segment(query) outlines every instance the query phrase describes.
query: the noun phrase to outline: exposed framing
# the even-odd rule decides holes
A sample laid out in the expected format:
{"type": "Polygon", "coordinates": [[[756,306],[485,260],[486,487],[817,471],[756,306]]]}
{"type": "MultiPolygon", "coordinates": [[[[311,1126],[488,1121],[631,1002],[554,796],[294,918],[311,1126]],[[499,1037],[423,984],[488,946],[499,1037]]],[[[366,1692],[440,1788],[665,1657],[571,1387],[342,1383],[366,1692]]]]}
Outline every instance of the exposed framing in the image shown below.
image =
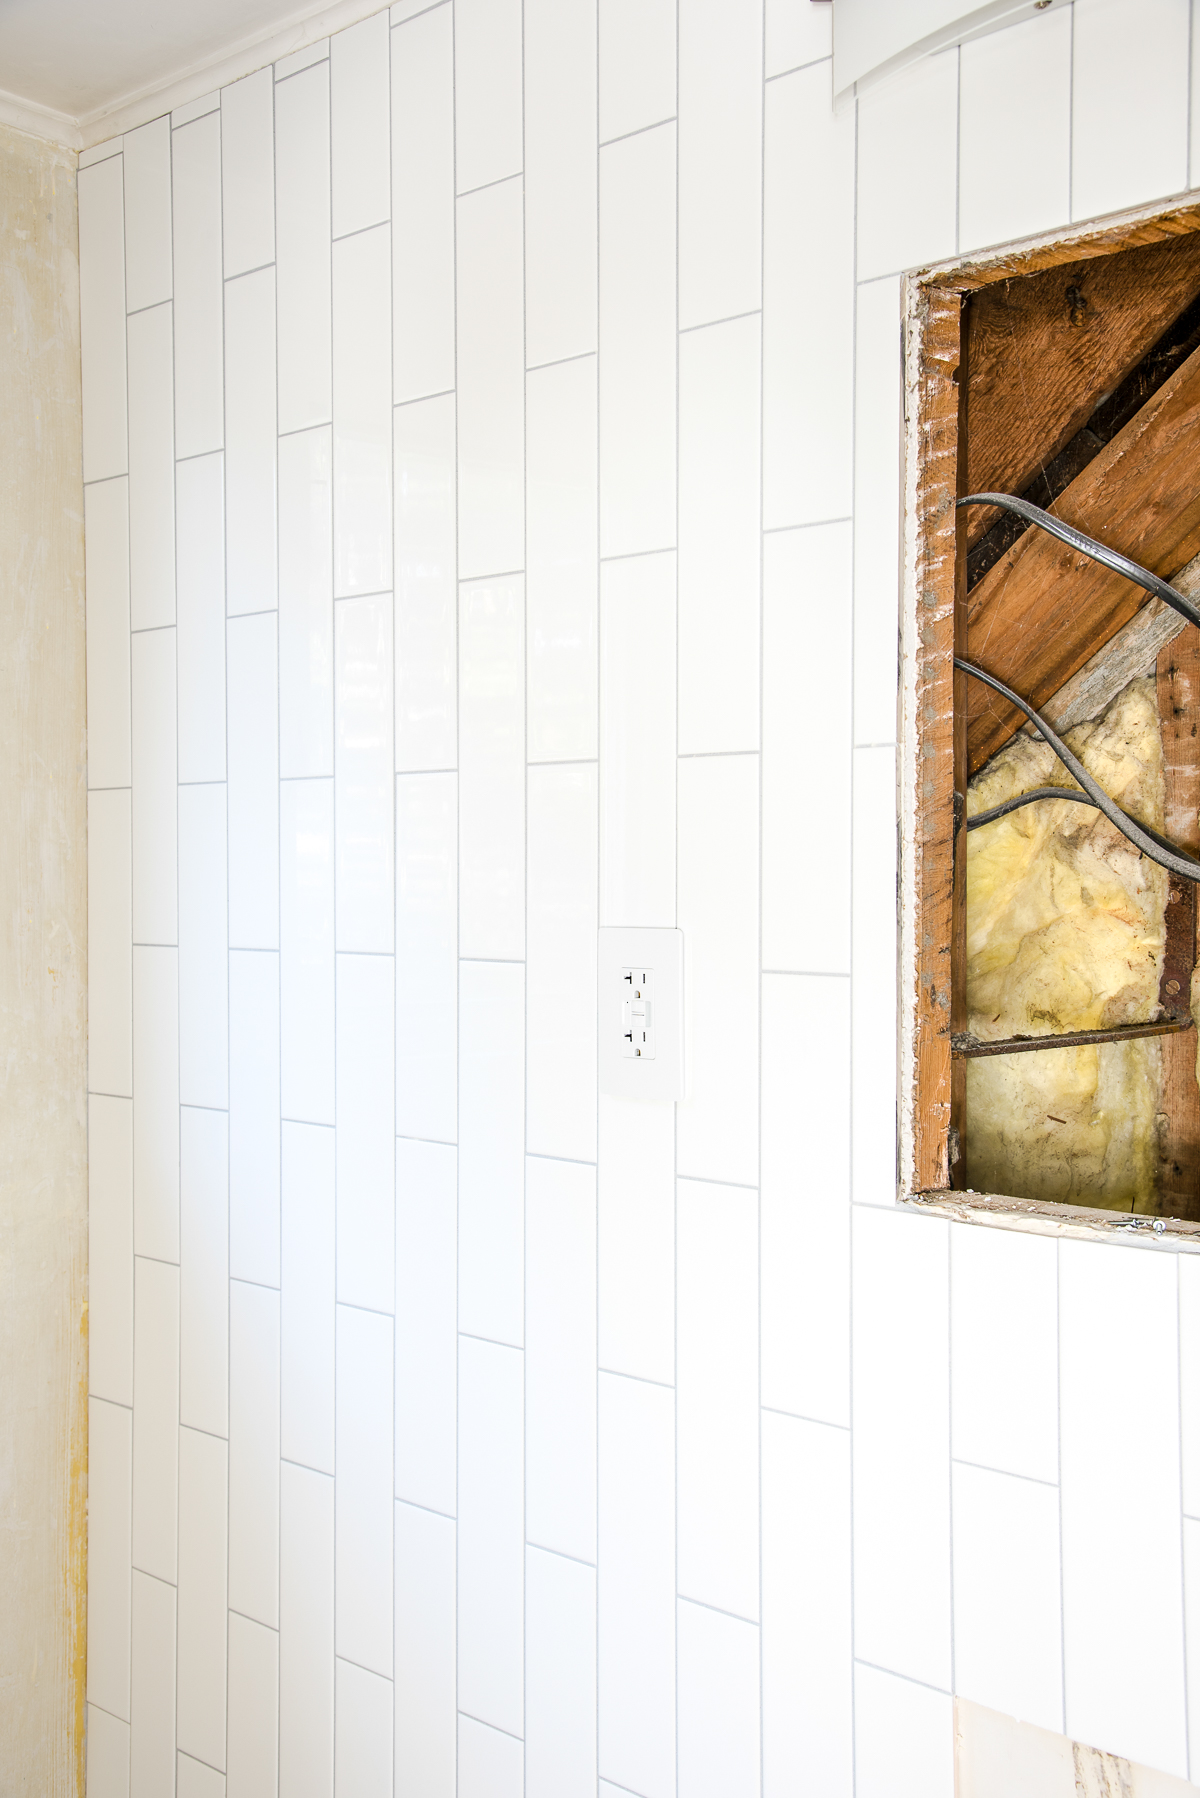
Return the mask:
{"type": "Polygon", "coordinates": [[[959,413],[963,297],[998,280],[1200,232],[1200,201],[1190,197],[1032,239],[991,254],[959,258],[907,274],[903,288],[904,398],[904,513],[901,556],[899,735],[899,1031],[898,1200],[958,1218],[1064,1236],[1145,1241],[1200,1252],[1200,1223],[952,1190],[952,1168],[958,1153],[951,1122],[965,1077],[965,1062],[951,1055],[951,1034],[965,1024],[965,943],[951,947],[955,916],[965,921],[965,906],[954,906],[955,867],[965,880],[965,840],[955,856],[955,830],[965,833],[965,818],[955,816],[955,791],[966,791],[966,679],[952,668],[965,626],[965,538],[954,503],[961,488],[959,413]]]}

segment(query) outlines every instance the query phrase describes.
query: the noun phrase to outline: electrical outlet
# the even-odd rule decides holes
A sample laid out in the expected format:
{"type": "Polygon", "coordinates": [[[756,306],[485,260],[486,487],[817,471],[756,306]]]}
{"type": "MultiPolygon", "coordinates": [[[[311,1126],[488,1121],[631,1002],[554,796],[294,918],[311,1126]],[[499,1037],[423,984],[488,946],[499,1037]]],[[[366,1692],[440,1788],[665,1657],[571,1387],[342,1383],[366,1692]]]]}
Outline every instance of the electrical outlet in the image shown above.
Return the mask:
{"type": "Polygon", "coordinates": [[[622,1013],[622,1055],[628,1059],[655,1059],[655,1045],[652,989],[653,981],[653,970],[643,966],[639,968],[624,968],[621,975],[622,1013]]]}
{"type": "Polygon", "coordinates": [[[599,930],[598,961],[599,1090],[618,1096],[671,1101],[684,1097],[683,934],[672,929],[608,927],[599,930]]]}

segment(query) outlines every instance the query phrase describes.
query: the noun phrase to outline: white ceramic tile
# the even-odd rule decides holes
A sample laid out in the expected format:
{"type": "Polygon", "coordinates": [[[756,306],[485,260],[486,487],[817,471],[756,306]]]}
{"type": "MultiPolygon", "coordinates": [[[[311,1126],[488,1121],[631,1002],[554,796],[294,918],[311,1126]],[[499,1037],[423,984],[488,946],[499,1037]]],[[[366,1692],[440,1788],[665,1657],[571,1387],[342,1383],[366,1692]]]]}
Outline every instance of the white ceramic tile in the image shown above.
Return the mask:
{"type": "Polygon", "coordinates": [[[78,180],[82,387],[83,403],[83,473],[88,482],[127,472],[126,305],[125,301],[123,159],[115,155],[91,169],[81,169],[78,180]]]}
{"type": "Polygon", "coordinates": [[[136,633],[131,641],[132,737],[132,872],[133,942],[140,944],[174,945],[177,931],[176,803],[176,649],[174,629],[136,633]]]}
{"type": "Polygon", "coordinates": [[[458,933],[457,886],[457,782],[454,773],[403,775],[396,782],[396,1129],[400,1135],[454,1142],[457,1135],[457,956],[458,933]]]}
{"type": "Polygon", "coordinates": [[[849,1121],[850,1004],[847,981],[787,976],[765,976],[762,989],[761,1355],[762,1404],[827,1423],[849,1425],[850,1282],[849,1121]]]}
{"type": "MultiPolygon", "coordinates": [[[[524,304],[522,246],[522,183],[511,179],[458,202],[456,235],[458,496],[459,576],[467,578],[506,573],[524,567],[523,463],[524,451],[524,304]]],[[[511,6],[511,0],[494,0],[489,9],[498,20],[511,6]]],[[[478,0],[469,0],[471,12],[481,18],[486,8],[478,0]]],[[[458,14],[458,46],[466,34],[462,12],[458,14]]],[[[457,118],[463,120],[463,94],[459,89],[457,118]]]]}
{"type": "Polygon", "coordinates": [[[280,1293],[236,1279],[230,1281],[229,1302],[229,1607],[274,1629],[278,1624],[280,1401],[280,1293]]]}
{"type": "Polygon", "coordinates": [[[227,279],[275,261],[274,196],[274,155],[273,76],[269,66],[221,90],[221,103],[224,251],[224,271],[227,279]]]}
{"type": "Polygon", "coordinates": [[[88,1085],[92,1091],[127,1096],[132,1092],[132,980],[131,801],[127,788],[89,793],[87,850],[88,868],[88,1085]]]}
{"type": "Polygon", "coordinates": [[[853,1798],[853,1740],[850,1437],[846,1431],[766,1412],[762,1416],[762,1628],[763,1788],[766,1798],[780,1798],[809,1784],[830,1798],[853,1798]]]}
{"type": "Polygon", "coordinates": [[[1072,218],[1084,218],[1180,191],[1187,183],[1189,7],[1176,0],[1090,0],[1078,10],[1072,42],[1072,218]]]}
{"type": "Polygon", "coordinates": [[[947,1691],[951,1683],[948,1319],[948,1225],[936,1219],[867,1209],[854,1216],[854,1430],[855,1650],[859,1658],[947,1691]],[[895,1503],[899,1491],[906,1497],[902,1508],[895,1503]]]}
{"type": "Polygon", "coordinates": [[[183,783],[226,779],[226,727],[224,479],[223,455],[214,453],[178,463],[176,473],[178,704],[178,779],[183,783]]]}
{"type": "Polygon", "coordinates": [[[88,1102],[89,1392],[94,1395],[128,1407],[133,1402],[133,1143],[132,1106],[129,1100],[92,1094],[88,1102]]]}
{"type": "Polygon", "coordinates": [[[302,1798],[332,1798],[334,1723],[334,1482],[329,1476],[283,1462],[280,1468],[280,1573],[279,1706],[280,1789],[302,1798]]]}
{"type": "Polygon", "coordinates": [[[523,1616],[524,1606],[523,1491],[523,1357],[519,1351],[464,1336],[459,1343],[459,1482],[457,1622],[459,1708],[472,1717],[517,1735],[523,1728],[523,1616]]]}
{"type": "Polygon", "coordinates": [[[386,224],[338,242],[333,252],[333,494],[335,595],[376,594],[392,587],[391,455],[392,425],[390,361],[391,337],[391,236],[386,224]]]}
{"type": "Polygon", "coordinates": [[[225,428],[227,609],[230,615],[261,612],[277,603],[276,526],[276,367],[275,272],[271,267],[225,282],[225,428]]]}
{"type": "Polygon", "coordinates": [[[336,1665],[334,1793],[354,1794],[356,1798],[392,1798],[393,1690],[390,1680],[339,1658],[336,1665]]]}
{"type": "Polygon", "coordinates": [[[761,320],[756,316],[685,334],[680,340],[679,485],[679,748],[681,754],[757,750],[760,739],[760,540],[761,320]]]}
{"type": "Polygon", "coordinates": [[[524,1798],[524,1749],[520,1739],[479,1722],[467,1715],[460,1715],[458,1721],[458,1798],[524,1798]]]}
{"type": "Polygon", "coordinates": [[[332,231],[335,239],[383,222],[389,218],[390,182],[389,18],[382,12],[333,35],[330,40],[329,81],[332,169],[332,231]]]}
{"type": "Polygon", "coordinates": [[[165,115],[123,136],[126,285],[128,311],[132,314],[171,298],[172,284],[171,130],[169,118],[165,115]]]}
{"type": "Polygon", "coordinates": [[[890,1207],[896,1192],[896,1090],[895,1007],[896,919],[894,866],[896,837],[895,752],[889,747],[856,749],[854,756],[852,947],[852,1197],[857,1201],[890,1207]]]}
{"type": "Polygon", "coordinates": [[[113,479],[84,489],[87,690],[88,694],[88,785],[93,788],[129,786],[131,754],[129,608],[128,484],[126,479],[113,479]]]}
{"type": "Polygon", "coordinates": [[[179,1751],[177,1755],[176,1776],[176,1798],[225,1798],[226,1786],[224,1775],[211,1767],[179,1751]]]}
{"type": "Polygon", "coordinates": [[[284,778],[333,774],[332,451],[332,432],[327,426],[279,439],[280,565],[279,606],[280,772],[284,778]]]}
{"type": "Polygon", "coordinates": [[[1058,1480],[1057,1299],[1058,1261],[1053,1240],[1004,1230],[956,1228],[951,1232],[952,1423],[954,1456],[959,1460],[1052,1483],[1058,1480]],[[1003,1355],[996,1355],[997,1342],[1005,1343],[1003,1355]]]}
{"type": "Polygon", "coordinates": [[[224,1767],[226,1711],[226,1584],[228,1527],[227,1442],[204,1432],[183,1428],[179,1437],[179,1546],[177,1636],[177,1746],[186,1753],[217,1769],[224,1767]]]}
{"type": "Polygon", "coordinates": [[[679,14],[679,277],[680,325],[685,327],[734,316],[761,305],[762,201],[762,110],[763,0],[737,0],[735,5],[719,5],[716,0],[696,0],[679,14]]]}
{"type": "Polygon", "coordinates": [[[855,1669],[856,1798],[954,1798],[953,1702],[947,1695],[870,1666],[858,1665],[855,1669]]]}
{"type": "Polygon", "coordinates": [[[832,8],[827,12],[823,5],[814,6],[811,0],[765,0],[765,70],[767,78],[832,55],[832,8]]]}
{"type": "Polygon", "coordinates": [[[123,139],[118,135],[78,152],[78,166],[81,170],[120,154],[122,149],[123,139]]]}
{"type": "Polygon", "coordinates": [[[278,1637],[275,1631],[231,1611],[229,1618],[228,1664],[229,1691],[226,1798],[259,1798],[260,1794],[274,1794],[278,1786],[278,1637]]]}
{"type": "Polygon", "coordinates": [[[396,1342],[395,1495],[427,1509],[453,1516],[456,1508],[457,1268],[457,1157],[453,1147],[401,1139],[396,1144],[396,1342]]]}
{"type": "Polygon", "coordinates": [[[395,1505],[395,1732],[394,1761],[396,1798],[456,1798],[455,1527],[451,1521],[407,1504],[395,1505]]]}
{"type": "Polygon", "coordinates": [[[601,1368],[672,1385],[675,1365],[674,1186],[674,1106],[668,1104],[599,1096],[598,1197],[598,1355],[601,1368]]]}
{"type": "Polygon", "coordinates": [[[596,1787],[596,1577],[593,1567],[530,1547],[526,1559],[526,1639],[525,1798],[594,1798],[596,1787]]]}
{"type": "MultiPolygon", "coordinates": [[[[327,61],[329,53],[329,37],[323,37],[285,57],[278,59],[274,65],[277,86],[294,75],[323,61],[327,61]]],[[[280,97],[276,96],[277,117],[280,97]]]]}
{"type": "Polygon", "coordinates": [[[464,956],[519,959],[525,952],[525,721],[524,590],[520,576],[463,585],[459,605],[459,950],[464,956]]]}
{"type": "Polygon", "coordinates": [[[336,1644],[339,1655],[390,1679],[393,1662],[393,1479],[394,1355],[392,1319],[340,1304],[337,1309],[336,1503],[336,1644]]]}
{"type": "Polygon", "coordinates": [[[87,1543],[88,1588],[87,1629],[88,1694],[91,1700],[128,1722],[130,1698],[130,1630],[132,1474],[132,1412],[122,1405],[110,1404],[92,1396],[88,1409],[88,1488],[87,1543]]]}
{"type": "MultiPolygon", "coordinates": [[[[826,61],[768,85],[765,98],[763,325],[763,523],[767,529],[846,516],[851,512],[853,471],[854,109],[848,100],[831,104],[831,64],[826,61]],[[820,243],[821,277],[813,280],[812,249],[820,243]]],[[[808,0],[775,0],[809,12],[821,11],[808,0]]]]}
{"type": "Polygon", "coordinates": [[[133,949],[134,1080],[133,1137],[134,1234],[136,1252],[175,1262],[179,1253],[179,1137],[178,982],[177,950],[149,947],[133,949]]]}
{"type": "Polygon", "coordinates": [[[1197,1381],[1200,1358],[1200,1265],[1194,1265],[1191,1256],[1180,1256],[1178,1265],[1179,1283],[1180,1381],[1181,1423],[1182,1503],[1184,1512],[1192,1517],[1200,1516],[1200,1392],[1197,1381]]]}
{"type": "Polygon", "coordinates": [[[756,1798],[761,1789],[759,1635],[757,1626],[681,1599],[678,1608],[678,1649],[679,1798],[756,1798]]]}
{"type": "Polygon", "coordinates": [[[219,1437],[228,1435],[228,1119],[224,1112],[183,1108],[180,1117],[181,1184],[180,1327],[180,1423],[219,1437]]]}
{"type": "Polygon", "coordinates": [[[286,1122],[282,1128],[281,1346],[281,1452],[286,1459],[329,1474],[334,1471],[335,1342],[335,1148],[332,1130],[286,1122]]]}
{"type": "Polygon", "coordinates": [[[395,1206],[395,970],[392,956],[337,956],[336,1067],[337,1290],[340,1302],[387,1312],[394,1310],[395,1206]]]}
{"type": "Polygon", "coordinates": [[[1072,15],[1068,9],[1059,8],[963,46],[960,55],[959,244],[964,248],[997,243],[1047,230],[1066,222],[1070,214],[1071,49],[1072,15]]]}
{"type": "Polygon", "coordinates": [[[335,841],[337,897],[336,938],[338,950],[392,954],[394,947],[394,795],[392,595],[341,601],[335,608],[335,841]]]}
{"type": "Polygon", "coordinates": [[[858,101],[857,276],[862,281],[951,254],[955,247],[958,56],[954,49],[910,63],[901,72],[868,87],[858,101]]]}
{"type": "Polygon", "coordinates": [[[648,1798],[675,1798],[675,1721],[676,1620],[675,1577],[675,1433],[674,1394],[663,1387],[602,1373],[598,1383],[598,1695],[599,1769],[606,1779],[648,1798]]]}
{"type": "MultiPolygon", "coordinates": [[[[173,109],[170,116],[173,132],[194,121],[219,112],[221,101],[220,90],[215,90],[173,109]]],[[[173,147],[173,155],[177,153],[173,147]]]]}
{"type": "MultiPolygon", "coordinates": [[[[223,323],[221,201],[221,120],[218,112],[212,110],[172,136],[171,165],[173,212],[175,454],[184,458],[219,449],[223,442],[222,373],[223,323]]],[[[181,553],[180,569],[187,566],[181,553]]]]}
{"type": "Polygon", "coordinates": [[[524,970],[521,965],[466,961],[460,966],[459,1211],[459,1327],[468,1333],[520,1345],[523,1325],[524,1116],[525,1018],[524,970]]]}
{"type": "Polygon", "coordinates": [[[457,650],[455,400],[451,393],[396,408],[394,416],[395,528],[396,759],[398,770],[446,769],[457,761],[456,658],[457,650]]]}
{"type": "Polygon", "coordinates": [[[135,1567],[162,1580],[176,1580],[178,1454],[179,1268],[139,1256],[135,1262],[134,1410],[132,1477],[132,1559],[135,1567]]]}
{"type": "Polygon", "coordinates": [[[461,0],[455,15],[454,69],[456,136],[456,177],[459,194],[518,172],[522,166],[522,10],[519,0],[461,0]]]}
{"type": "Polygon", "coordinates": [[[600,538],[602,556],[616,556],[675,546],[676,537],[677,348],[676,325],[676,132],[671,123],[606,148],[599,158],[599,414],[600,538]]]}
{"type": "Polygon", "coordinates": [[[676,107],[676,8],[666,0],[598,0],[599,132],[601,144],[675,116],[676,107]]]}
{"type": "Polygon", "coordinates": [[[1200,1756],[1190,1743],[1198,1741],[1197,1730],[1200,1725],[1200,1680],[1197,1676],[1198,1627],[1200,1622],[1200,1526],[1195,1519],[1184,1518],[1183,1525],[1184,1596],[1187,1642],[1188,1729],[1191,1773],[1200,1772],[1200,1756]]]}
{"type": "Polygon", "coordinates": [[[130,317],[128,329],[130,588],[131,628],[139,631],[175,622],[174,443],[172,396],[172,310],[169,302],[130,317]]]}
{"type": "Polygon", "coordinates": [[[94,1705],[89,1705],[87,1711],[86,1762],[86,1789],[91,1798],[129,1798],[130,1782],[130,1731],[128,1723],[121,1721],[94,1705]]]}
{"type": "Polygon", "coordinates": [[[228,1105],[228,1023],[226,877],[226,794],[224,785],[203,785],[179,788],[179,865],[180,883],[179,938],[180,1099],[182,1104],[224,1108],[228,1105]]]}
{"type": "Polygon", "coordinates": [[[1063,1661],[1060,1605],[1059,1508],[1057,1487],[1031,1480],[957,1464],[953,1470],[953,1508],[955,1693],[1053,1731],[1063,1728],[1063,1661]]]}
{"type": "Polygon", "coordinates": [[[580,765],[530,767],[528,777],[527,1145],[531,1153],[594,1162],[596,1154],[597,767],[593,762],[580,765]]]}
{"type": "Polygon", "coordinates": [[[334,792],[331,780],[284,781],[280,788],[280,939],[281,1105],[284,1118],[324,1124],[334,1123],[335,997],[334,906],[334,792]]]}
{"type": "Polygon", "coordinates": [[[526,1170],[526,1312],[525,1317],[526,1537],[530,1543],[594,1564],[596,1551],[596,1177],[593,1167],[530,1157],[526,1170]]]}
{"type": "Polygon", "coordinates": [[[752,1621],[759,1615],[758,1343],[757,1338],[758,1256],[758,1202],[752,1191],[681,1180],[677,1208],[678,1576],[680,1593],[752,1621]]]}
{"type": "Polygon", "coordinates": [[[766,969],[844,975],[850,968],[851,681],[851,528],[849,522],[769,535],[764,540],[763,654],[763,830],[762,959],[766,969]],[[813,881],[805,843],[820,842],[822,867],[820,882],[813,881]],[[797,704],[796,669],[806,666],[813,672],[797,704]]]}
{"type": "Polygon", "coordinates": [[[601,569],[600,652],[600,920],[603,925],[675,927],[676,878],[676,570],[673,552],[607,562],[601,569]]]}
{"type": "Polygon", "coordinates": [[[855,437],[855,530],[854,683],[855,741],[868,744],[894,741],[897,727],[897,636],[901,405],[900,294],[898,281],[885,280],[862,287],[858,293],[855,437]]]}
{"type": "Polygon", "coordinates": [[[228,621],[228,676],[229,940],[236,949],[276,949],[279,943],[278,656],[276,617],[272,612],[228,621]]]}
{"type": "Polygon", "coordinates": [[[454,56],[452,8],[434,7],[391,34],[392,152],[394,395],[396,401],[445,392],[454,386],[454,56]]]}
{"type": "Polygon", "coordinates": [[[1175,1258],[1080,1242],[1059,1243],[1059,1320],[1065,1733],[1136,1761],[1184,1776],[1186,1764],[1180,1535],[1173,1526],[1140,1531],[1137,1556],[1114,1556],[1111,1547],[1180,1487],[1178,1343],[1175,1258]]]}
{"type": "Polygon", "coordinates": [[[677,1111],[678,1169],[683,1175],[753,1184],[758,1179],[758,762],[751,756],[689,758],[679,763],[679,927],[684,933],[686,967],[685,1022],[687,1098],[677,1111]]]}
{"type": "Polygon", "coordinates": [[[527,0],[522,9],[524,48],[524,155],[526,290],[526,361],[531,367],[596,350],[597,334],[597,0],[564,8],[554,0],[527,0]]]}
{"type": "Polygon", "coordinates": [[[176,1592],[174,1586],[134,1570],[132,1582],[131,1716],[129,1798],[150,1798],[173,1789],[175,1767],[176,1639],[176,1592]]]}
{"type": "Polygon", "coordinates": [[[233,1277],[278,1287],[280,1198],[279,979],[278,957],[270,953],[238,951],[230,954],[230,1270],[233,1277]]]}
{"type": "Polygon", "coordinates": [[[527,470],[526,550],[528,637],[528,754],[531,762],[591,759],[597,755],[597,380],[595,358],[589,355],[529,373],[526,392],[527,470]]]}
{"type": "MultiPolygon", "coordinates": [[[[279,429],[287,433],[328,421],[332,415],[331,378],[331,303],[330,94],[328,61],[320,63],[275,89],[275,135],[278,154],[275,175],[279,429]]],[[[281,529],[281,549],[288,540],[281,529]]]]}

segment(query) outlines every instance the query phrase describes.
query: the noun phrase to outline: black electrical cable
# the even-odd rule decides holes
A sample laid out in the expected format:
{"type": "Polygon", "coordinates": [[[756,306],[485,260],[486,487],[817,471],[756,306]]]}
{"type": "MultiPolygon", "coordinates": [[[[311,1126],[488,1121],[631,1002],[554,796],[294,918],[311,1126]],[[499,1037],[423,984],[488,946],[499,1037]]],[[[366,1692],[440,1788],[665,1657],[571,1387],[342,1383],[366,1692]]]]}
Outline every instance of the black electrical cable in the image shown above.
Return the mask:
{"type": "MultiPolygon", "coordinates": [[[[1059,799],[1084,805],[1093,809],[1099,809],[1089,796],[1081,791],[1058,787],[1048,786],[1029,790],[968,819],[966,827],[969,831],[996,820],[1025,806],[1046,799],[1059,799]]],[[[1143,823],[1141,827],[1160,847],[1172,853],[1179,853],[1177,847],[1150,826],[1143,823]]]]}

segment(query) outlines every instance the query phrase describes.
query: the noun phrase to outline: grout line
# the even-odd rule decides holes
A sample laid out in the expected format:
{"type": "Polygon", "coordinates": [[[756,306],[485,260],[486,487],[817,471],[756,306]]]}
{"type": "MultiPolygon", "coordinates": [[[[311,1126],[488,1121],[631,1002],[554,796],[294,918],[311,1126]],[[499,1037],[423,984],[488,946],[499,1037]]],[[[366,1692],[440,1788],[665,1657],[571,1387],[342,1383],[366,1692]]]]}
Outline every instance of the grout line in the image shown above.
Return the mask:
{"type": "Polygon", "coordinates": [[[801,1421],[817,1427],[831,1429],[848,1434],[851,1425],[838,1423],[826,1418],[822,1418],[796,1411],[790,1411],[778,1406],[760,1404],[760,1408],[764,1413],[785,1417],[795,1421],[801,1421]]]}
{"type": "Polygon", "coordinates": [[[568,365],[572,363],[595,359],[598,354],[596,349],[551,359],[537,364],[528,365],[525,371],[526,375],[542,372],[549,369],[568,365]]]}
{"type": "Polygon", "coordinates": [[[236,271],[233,275],[223,276],[223,286],[226,291],[235,282],[240,281],[256,274],[261,273],[276,266],[274,258],[255,267],[236,271]]]}
{"type": "Polygon", "coordinates": [[[689,1604],[712,1613],[721,1615],[749,1626],[757,1630],[761,1628],[759,1620],[750,1618],[730,1610],[693,1597],[681,1591],[676,1594],[679,1602],[689,1604]]]}
{"type": "Polygon", "coordinates": [[[851,977],[849,971],[790,969],[764,967],[761,971],[763,976],[790,978],[826,978],[840,980],[847,980],[851,977]]]}
{"type": "Polygon", "coordinates": [[[762,306],[711,320],[704,320],[692,325],[679,327],[679,337],[701,331],[713,329],[750,318],[762,317],[762,306]]]}
{"type": "Polygon", "coordinates": [[[530,1150],[526,1150],[525,1160],[535,1159],[553,1164],[576,1165],[595,1169],[598,1164],[594,1161],[586,1160],[582,1158],[559,1155],[552,1155],[530,1150]]]}
{"type": "Polygon", "coordinates": [[[524,1545],[526,1550],[533,1549],[540,1553],[548,1554],[576,1565],[583,1566],[595,1573],[597,1563],[552,1547],[528,1537],[524,1545]]]}
{"type": "Polygon", "coordinates": [[[677,124],[677,120],[674,114],[664,118],[656,120],[651,123],[608,139],[600,140],[598,144],[598,151],[629,140],[661,128],[665,125],[677,124]]]}
{"type": "Polygon", "coordinates": [[[645,1385],[672,1392],[676,1390],[674,1386],[666,1382],[656,1380],[649,1376],[629,1373],[625,1370],[598,1365],[598,1374],[602,1374],[607,1377],[623,1379],[641,1385],[645,1385]]]}
{"type": "Polygon", "coordinates": [[[853,516],[848,514],[840,517],[821,519],[768,527],[764,525],[762,533],[764,537],[779,534],[803,530],[818,529],[840,524],[853,524],[853,516]]]}
{"type": "Polygon", "coordinates": [[[934,1692],[943,1697],[953,1697],[953,1691],[916,1678],[910,1675],[898,1672],[893,1668],[882,1666],[855,1655],[854,1665],[878,1672],[917,1687],[934,1692]]]}
{"type": "Polygon", "coordinates": [[[655,548],[600,556],[599,560],[601,568],[610,563],[636,560],[659,555],[674,555],[678,552],[674,544],[666,546],[660,546],[655,548]]]}
{"type": "Polygon", "coordinates": [[[698,752],[677,751],[677,760],[710,759],[730,759],[734,757],[757,757],[761,755],[761,749],[757,747],[752,749],[740,750],[721,750],[698,752]]]}
{"type": "Polygon", "coordinates": [[[456,202],[462,199],[504,184],[509,181],[523,179],[524,170],[517,170],[507,175],[484,182],[473,188],[455,193],[456,202]]]}
{"type": "Polygon", "coordinates": [[[445,1512],[433,1506],[424,1504],[397,1494],[392,1501],[396,1504],[402,1505],[409,1509],[420,1511],[424,1514],[437,1517],[445,1521],[456,1523],[457,1519],[453,1513],[445,1512]]]}
{"type": "Polygon", "coordinates": [[[992,1466],[986,1463],[975,1462],[951,1455],[951,1466],[960,1466],[990,1473],[1002,1478],[1010,1478],[1037,1485],[1046,1489],[1058,1490],[1057,1483],[1009,1469],[992,1466]]]}
{"type": "Polygon", "coordinates": [[[495,1724],[486,1721],[460,1709],[456,1713],[458,1717],[471,1721],[479,1726],[518,1742],[524,1744],[524,1738],[495,1724]]]}
{"type": "Polygon", "coordinates": [[[782,80],[789,76],[825,63],[832,63],[832,55],[811,59],[812,60],[783,70],[777,71],[773,74],[764,77],[764,86],[768,86],[773,82],[782,80]]]}

